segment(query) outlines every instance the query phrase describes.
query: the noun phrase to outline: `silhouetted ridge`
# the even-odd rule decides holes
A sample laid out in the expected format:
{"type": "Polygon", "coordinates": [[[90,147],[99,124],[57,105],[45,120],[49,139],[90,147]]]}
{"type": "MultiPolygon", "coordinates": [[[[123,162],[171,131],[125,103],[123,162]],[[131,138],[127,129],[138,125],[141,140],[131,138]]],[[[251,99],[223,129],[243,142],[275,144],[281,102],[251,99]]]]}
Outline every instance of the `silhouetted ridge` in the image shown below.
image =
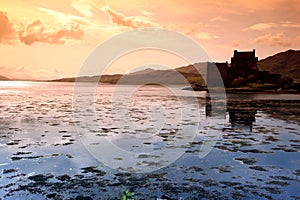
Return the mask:
{"type": "Polygon", "coordinates": [[[10,80],[10,79],[4,76],[1,76],[0,74],[0,81],[3,81],[10,80]]]}
{"type": "Polygon", "coordinates": [[[298,50],[294,50],[290,49],[290,50],[283,52],[278,53],[274,55],[261,60],[258,63],[258,67],[260,70],[269,71],[272,73],[278,73],[282,75],[283,76],[288,76],[294,79],[295,82],[300,82],[300,51],[298,50]]]}

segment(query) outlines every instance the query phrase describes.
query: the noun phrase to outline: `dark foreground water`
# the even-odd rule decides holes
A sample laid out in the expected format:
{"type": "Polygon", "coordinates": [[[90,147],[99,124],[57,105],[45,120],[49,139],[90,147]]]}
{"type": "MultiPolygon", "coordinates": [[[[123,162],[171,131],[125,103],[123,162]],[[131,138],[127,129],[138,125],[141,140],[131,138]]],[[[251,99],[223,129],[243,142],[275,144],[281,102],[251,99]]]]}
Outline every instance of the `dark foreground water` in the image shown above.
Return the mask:
{"type": "MultiPolygon", "coordinates": [[[[227,94],[225,114],[213,119],[212,105],[203,92],[196,93],[197,98],[193,97],[192,92],[173,88],[178,92],[175,96],[170,91],[158,86],[144,86],[131,97],[128,105],[122,101],[112,106],[110,101],[115,90],[114,86],[106,85],[97,89],[95,95],[88,93],[89,84],[83,84],[76,95],[88,97],[94,95],[92,102],[80,100],[74,104],[74,89],[72,83],[42,83],[0,82],[0,199],[122,199],[123,192],[127,190],[133,192],[135,199],[300,199],[300,96],[284,94],[227,94]],[[109,141],[122,150],[123,154],[111,148],[102,148],[109,141]],[[127,106],[129,115],[127,119],[120,105],[127,106]]],[[[118,86],[125,94],[130,86],[118,86]]]]}

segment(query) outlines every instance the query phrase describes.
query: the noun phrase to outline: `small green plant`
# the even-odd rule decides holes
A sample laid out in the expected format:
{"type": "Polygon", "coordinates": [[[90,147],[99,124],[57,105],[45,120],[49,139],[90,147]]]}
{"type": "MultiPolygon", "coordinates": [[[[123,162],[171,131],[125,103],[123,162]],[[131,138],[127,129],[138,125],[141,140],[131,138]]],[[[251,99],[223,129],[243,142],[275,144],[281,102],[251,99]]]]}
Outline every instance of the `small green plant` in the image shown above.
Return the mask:
{"type": "Polygon", "coordinates": [[[123,200],[135,200],[134,196],[133,198],[134,193],[132,193],[127,190],[125,192],[124,190],[123,200]]]}

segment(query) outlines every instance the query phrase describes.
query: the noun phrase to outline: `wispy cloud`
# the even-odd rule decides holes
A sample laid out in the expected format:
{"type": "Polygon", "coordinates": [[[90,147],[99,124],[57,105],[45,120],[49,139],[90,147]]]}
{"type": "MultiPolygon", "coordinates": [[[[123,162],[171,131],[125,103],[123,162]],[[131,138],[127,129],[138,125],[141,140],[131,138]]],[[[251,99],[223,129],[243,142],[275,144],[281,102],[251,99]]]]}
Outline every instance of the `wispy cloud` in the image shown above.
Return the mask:
{"type": "Polygon", "coordinates": [[[285,21],[287,22],[282,22],[281,25],[282,27],[289,28],[300,28],[300,23],[291,22],[289,21],[285,21]]]}
{"type": "Polygon", "coordinates": [[[275,34],[270,33],[256,38],[254,41],[256,43],[260,43],[265,44],[271,46],[282,46],[284,47],[291,46],[291,42],[287,39],[286,39],[284,34],[283,33],[279,33],[275,34]]]}
{"type": "Polygon", "coordinates": [[[71,15],[56,11],[57,10],[47,9],[49,8],[38,7],[38,10],[42,11],[46,13],[51,16],[52,16],[59,22],[64,24],[73,23],[77,23],[82,25],[86,25],[91,23],[87,18],[74,15],[71,15]]]}
{"type": "Polygon", "coordinates": [[[0,11],[0,43],[6,43],[4,44],[10,43],[10,41],[14,39],[15,33],[15,31],[14,24],[11,22],[6,13],[0,11]]]}
{"type": "Polygon", "coordinates": [[[110,19],[112,24],[115,24],[121,26],[128,27],[133,29],[147,27],[157,27],[158,25],[158,24],[154,22],[149,20],[142,16],[126,16],[121,13],[116,11],[112,9],[108,6],[106,6],[101,9],[110,17],[110,19]]]}
{"type": "Polygon", "coordinates": [[[273,23],[257,23],[259,24],[255,24],[251,26],[250,25],[250,29],[255,30],[259,30],[259,31],[268,29],[277,26],[273,23]]]}
{"type": "Polygon", "coordinates": [[[92,17],[93,15],[93,8],[92,3],[91,5],[88,1],[84,0],[72,0],[71,6],[77,10],[79,12],[86,17],[92,17]]]}
{"type": "Polygon", "coordinates": [[[224,16],[218,16],[213,18],[209,21],[215,22],[214,21],[222,22],[224,22],[228,21],[228,19],[223,17],[224,16]]]}
{"type": "Polygon", "coordinates": [[[215,39],[219,38],[219,36],[206,32],[201,32],[197,34],[196,33],[196,37],[199,39],[208,40],[215,39]]]}
{"type": "Polygon", "coordinates": [[[150,12],[145,10],[141,10],[140,12],[144,15],[148,17],[150,17],[154,14],[150,12]]]}
{"type": "Polygon", "coordinates": [[[49,28],[45,25],[39,20],[35,20],[27,25],[21,30],[19,32],[19,40],[23,43],[27,45],[32,45],[37,42],[51,44],[64,44],[68,41],[77,40],[82,40],[84,35],[84,32],[82,28],[77,24],[63,25],[53,28],[49,28]]]}
{"type": "Polygon", "coordinates": [[[298,23],[287,21],[283,22],[273,23],[258,23],[251,26],[250,25],[250,29],[255,30],[261,31],[266,30],[272,28],[300,28],[300,24],[298,23]]]}

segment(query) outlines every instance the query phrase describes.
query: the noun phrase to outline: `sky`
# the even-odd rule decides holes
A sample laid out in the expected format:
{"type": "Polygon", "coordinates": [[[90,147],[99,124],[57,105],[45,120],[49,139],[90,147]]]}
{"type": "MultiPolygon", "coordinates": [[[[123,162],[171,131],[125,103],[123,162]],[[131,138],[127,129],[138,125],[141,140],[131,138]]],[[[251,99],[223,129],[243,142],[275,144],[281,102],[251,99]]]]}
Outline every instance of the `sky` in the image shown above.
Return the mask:
{"type": "MultiPolygon", "coordinates": [[[[201,46],[207,53],[211,59],[217,62],[229,61],[234,49],[241,50],[249,50],[256,49],[257,56],[261,59],[279,52],[291,49],[299,49],[300,43],[300,20],[299,16],[300,0],[253,0],[249,1],[239,0],[150,0],[133,0],[127,1],[115,0],[0,0],[0,75],[12,78],[35,79],[51,79],[76,76],[82,64],[96,47],[112,37],[127,31],[150,27],[166,29],[180,33],[190,38],[201,46]]],[[[132,60],[141,60],[135,63],[143,63],[142,56],[138,52],[136,56],[131,55],[119,62],[114,62],[117,66],[106,73],[126,73],[130,70],[128,66],[133,64],[132,60]]],[[[151,55],[165,57],[171,67],[177,67],[186,64],[184,60],[175,58],[164,53],[157,55],[151,51],[144,51],[151,55]]],[[[206,61],[199,57],[199,62],[206,61]]]]}

